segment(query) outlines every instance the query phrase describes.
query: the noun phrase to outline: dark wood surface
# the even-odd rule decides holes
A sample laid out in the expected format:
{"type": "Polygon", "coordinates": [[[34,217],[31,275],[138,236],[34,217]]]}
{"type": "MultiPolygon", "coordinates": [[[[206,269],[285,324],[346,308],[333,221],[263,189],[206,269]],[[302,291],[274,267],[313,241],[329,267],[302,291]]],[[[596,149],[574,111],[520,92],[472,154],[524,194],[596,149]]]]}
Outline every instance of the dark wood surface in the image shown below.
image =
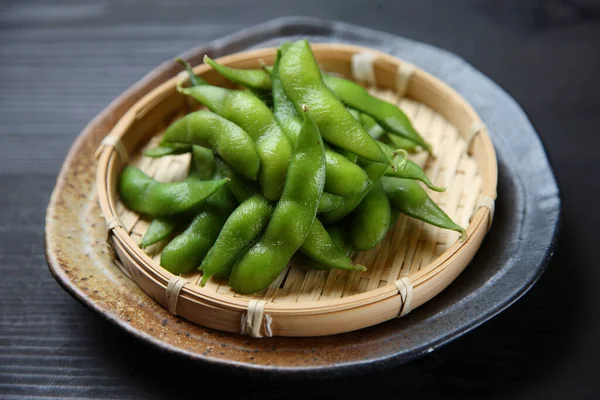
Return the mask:
{"type": "Polygon", "coordinates": [[[205,389],[218,384],[218,391],[236,398],[262,399],[289,398],[420,398],[600,399],[600,383],[597,376],[600,365],[600,262],[597,203],[600,138],[600,100],[600,8],[595,1],[447,1],[373,2],[349,0],[280,2],[231,0],[207,1],[4,1],[0,6],[0,398],[180,398],[208,396],[205,389]],[[459,54],[506,89],[525,109],[544,141],[561,187],[564,209],[563,228],[558,248],[546,273],[527,295],[495,319],[425,358],[381,373],[348,379],[307,382],[285,382],[223,376],[138,342],[81,306],[59,287],[47,271],[43,246],[44,215],[56,175],[72,141],[85,125],[114,98],[159,63],[201,43],[272,18],[286,15],[309,15],[352,22],[427,42],[459,54]]]}

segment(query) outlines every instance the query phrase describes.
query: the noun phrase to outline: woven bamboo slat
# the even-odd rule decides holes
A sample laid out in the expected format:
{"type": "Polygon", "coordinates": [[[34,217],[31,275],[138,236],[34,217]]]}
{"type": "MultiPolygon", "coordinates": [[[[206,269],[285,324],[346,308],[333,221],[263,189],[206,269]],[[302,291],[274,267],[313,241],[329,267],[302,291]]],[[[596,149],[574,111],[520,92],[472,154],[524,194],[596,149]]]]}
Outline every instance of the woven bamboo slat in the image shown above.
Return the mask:
{"type": "MultiPolygon", "coordinates": [[[[410,158],[421,166],[434,183],[449,188],[445,193],[429,192],[430,196],[458,223],[467,228],[467,240],[460,242],[458,233],[437,228],[405,216],[400,217],[396,225],[376,248],[353,255],[356,261],[367,266],[368,272],[326,271],[309,270],[299,265],[290,265],[267,290],[250,296],[237,294],[228,287],[226,280],[210,279],[205,287],[198,286],[200,273],[183,276],[187,283],[179,293],[173,312],[195,323],[219,330],[248,333],[257,336],[317,336],[347,332],[380,323],[398,316],[403,307],[416,308],[432,298],[445,288],[462,272],[479,248],[493,217],[493,201],[496,196],[497,168],[494,150],[485,127],[469,104],[447,85],[418,68],[399,84],[398,79],[404,79],[407,64],[386,54],[355,46],[335,44],[315,44],[312,49],[323,69],[353,78],[352,59],[358,54],[371,53],[374,82],[365,82],[372,94],[399,105],[411,119],[416,128],[433,145],[435,157],[419,152],[410,158]],[[247,310],[255,299],[265,308],[252,330],[246,330],[245,321],[257,314],[247,310]],[[412,287],[408,296],[394,283],[402,278],[412,287]],[[400,85],[405,90],[403,96],[397,90],[400,85]]],[[[163,242],[142,250],[138,246],[149,222],[123,206],[116,192],[118,174],[126,161],[160,181],[167,182],[182,179],[186,174],[190,159],[189,154],[153,159],[143,156],[142,150],[155,146],[167,125],[187,113],[194,105],[175,91],[176,81],[182,77],[175,77],[152,91],[132,107],[109,135],[119,139],[130,156],[124,161],[112,145],[101,147],[97,173],[97,185],[101,209],[111,228],[108,235],[119,265],[146,293],[164,306],[168,306],[167,286],[175,277],[158,265],[163,242]]],[[[233,67],[258,68],[262,62],[273,64],[275,49],[262,49],[221,58],[219,62],[233,67]]],[[[206,65],[195,67],[195,72],[214,84],[232,86],[206,65]]]]}

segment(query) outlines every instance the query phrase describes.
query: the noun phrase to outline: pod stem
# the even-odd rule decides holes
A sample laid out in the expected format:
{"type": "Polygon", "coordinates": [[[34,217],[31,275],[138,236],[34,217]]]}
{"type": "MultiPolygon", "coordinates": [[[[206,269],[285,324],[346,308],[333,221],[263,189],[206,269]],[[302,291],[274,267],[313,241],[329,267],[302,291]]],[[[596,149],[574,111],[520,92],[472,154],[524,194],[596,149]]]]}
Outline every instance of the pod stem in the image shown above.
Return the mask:
{"type": "Polygon", "coordinates": [[[424,182],[428,188],[436,192],[445,192],[447,188],[439,186],[435,185],[430,181],[428,177],[425,176],[424,182]]]}
{"type": "Polygon", "coordinates": [[[402,169],[406,163],[408,159],[408,153],[403,149],[396,149],[393,153],[392,166],[392,170],[395,171],[399,169],[402,169]]]}

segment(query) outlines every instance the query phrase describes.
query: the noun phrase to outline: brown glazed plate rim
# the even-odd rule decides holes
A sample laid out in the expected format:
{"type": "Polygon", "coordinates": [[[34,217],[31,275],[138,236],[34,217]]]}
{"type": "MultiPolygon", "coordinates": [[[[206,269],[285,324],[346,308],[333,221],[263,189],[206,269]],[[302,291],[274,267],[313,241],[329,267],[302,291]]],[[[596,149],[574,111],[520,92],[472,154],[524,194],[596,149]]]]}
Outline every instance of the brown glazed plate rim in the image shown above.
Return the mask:
{"type": "MultiPolygon", "coordinates": [[[[347,375],[376,370],[407,362],[430,352],[480,325],[513,304],[535,283],[544,270],[554,250],[560,225],[561,207],[558,188],[544,149],[533,126],[517,103],[496,84],[455,55],[422,43],[349,24],[301,17],[291,17],[273,20],[188,51],[181,56],[197,65],[205,53],[217,57],[257,47],[270,47],[282,41],[301,36],[317,42],[343,42],[372,47],[415,63],[452,86],[471,104],[487,125],[497,153],[499,178],[497,207],[495,223],[470,266],[444,292],[400,321],[389,322],[354,333],[335,335],[324,346],[322,338],[313,338],[316,349],[328,355],[323,360],[298,366],[288,362],[284,366],[265,362],[269,357],[290,357],[284,352],[274,350],[261,362],[222,357],[173,345],[142,329],[136,327],[123,316],[101,304],[82,289],[79,282],[65,268],[75,254],[63,254],[59,245],[62,222],[57,216],[56,210],[69,183],[66,178],[73,168],[83,168],[94,177],[95,165],[93,161],[81,162],[80,158],[92,152],[128,107],[152,88],[180,72],[171,60],[163,63],[113,102],[92,121],[75,140],[60,171],[47,211],[45,230],[45,251],[50,271],[59,284],[77,300],[98,314],[140,339],[157,347],[229,372],[249,374],[265,373],[290,378],[318,378],[347,375]],[[361,357],[334,352],[340,343],[351,346],[361,357]]],[[[246,351],[256,345],[249,338],[232,338],[246,351]]],[[[257,340],[268,340],[284,349],[294,338],[257,340]]],[[[297,339],[310,347],[310,338],[297,339]]]]}

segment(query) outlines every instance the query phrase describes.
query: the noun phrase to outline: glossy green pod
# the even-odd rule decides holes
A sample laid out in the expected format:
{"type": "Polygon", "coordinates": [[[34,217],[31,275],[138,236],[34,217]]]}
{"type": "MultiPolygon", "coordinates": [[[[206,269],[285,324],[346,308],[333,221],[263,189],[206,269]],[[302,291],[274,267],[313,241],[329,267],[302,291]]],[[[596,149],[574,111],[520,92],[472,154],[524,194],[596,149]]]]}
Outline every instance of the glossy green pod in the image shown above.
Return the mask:
{"type": "Polygon", "coordinates": [[[397,106],[370,95],[366,89],[355,82],[342,78],[330,75],[324,75],[323,80],[341,101],[349,106],[374,118],[381,127],[386,130],[406,138],[418,144],[428,151],[431,151],[431,147],[420,135],[414,128],[412,124],[408,118],[397,106]]]}
{"type": "Polygon", "coordinates": [[[158,217],[152,220],[141,241],[140,247],[144,248],[166,239],[174,233],[182,223],[183,218],[180,216],[170,216],[168,217],[158,217]]]}
{"type": "Polygon", "coordinates": [[[328,233],[335,245],[344,251],[344,254],[349,255],[354,251],[351,241],[350,232],[348,228],[342,224],[334,224],[327,227],[326,229],[328,233]]]}
{"type": "Polygon", "coordinates": [[[399,178],[385,177],[381,181],[384,189],[389,199],[392,206],[402,213],[441,228],[453,230],[460,233],[463,240],[466,236],[465,229],[455,223],[428,195],[418,182],[413,180],[399,178]]]}
{"type": "Polygon", "coordinates": [[[362,250],[366,250],[370,249],[379,243],[385,236],[389,228],[391,217],[391,208],[390,203],[382,187],[381,182],[377,182],[349,217],[351,221],[351,236],[353,249],[362,250]]]}
{"type": "Polygon", "coordinates": [[[228,186],[233,195],[240,204],[260,191],[258,184],[254,181],[249,180],[239,174],[235,171],[223,160],[219,157],[215,157],[215,162],[217,169],[222,176],[230,179],[228,186]]]}
{"type": "Polygon", "coordinates": [[[311,227],[310,231],[300,249],[303,253],[307,255],[312,259],[319,262],[322,268],[331,268],[355,271],[364,271],[367,269],[363,266],[355,263],[348,257],[345,250],[337,246],[317,217],[311,227]]]}
{"type": "Polygon", "coordinates": [[[389,165],[384,164],[367,162],[364,169],[369,179],[368,184],[363,190],[357,193],[343,196],[344,203],[335,209],[324,213],[320,216],[322,222],[326,224],[331,224],[339,221],[348,215],[357,207],[372,188],[375,183],[379,181],[390,167],[389,165]]]}
{"type": "Polygon", "coordinates": [[[217,71],[221,75],[233,82],[248,88],[264,91],[271,91],[271,79],[269,73],[268,73],[261,69],[241,69],[228,67],[220,64],[205,55],[203,61],[217,71]]]}
{"type": "Polygon", "coordinates": [[[201,111],[191,113],[176,121],[167,128],[163,137],[161,145],[168,143],[181,143],[192,144],[210,148],[226,161],[231,167],[249,179],[256,180],[260,164],[258,152],[252,139],[242,128],[222,117],[208,111],[201,111]]]}
{"type": "Polygon", "coordinates": [[[214,154],[212,150],[201,146],[194,145],[192,148],[192,158],[191,163],[193,164],[194,170],[195,175],[200,179],[205,180],[210,179],[214,175],[216,166],[215,165],[215,159],[214,154]]]}
{"type": "Polygon", "coordinates": [[[199,266],[206,255],[215,242],[225,222],[230,214],[235,208],[237,204],[228,188],[224,186],[212,196],[205,203],[186,229],[167,244],[161,254],[160,265],[175,275],[190,272],[194,270],[199,266]]]}
{"type": "Polygon", "coordinates": [[[135,167],[126,166],[120,174],[118,186],[121,199],[129,209],[142,214],[154,216],[167,216],[185,212],[199,206],[224,185],[229,181],[226,179],[204,181],[194,178],[189,178],[181,182],[162,183],[154,180],[135,167]]]}
{"type": "MultiPolygon", "coordinates": [[[[362,191],[368,184],[368,179],[364,170],[341,154],[338,153],[325,144],[324,145],[326,168],[326,177],[324,190],[329,193],[342,196],[362,191]]],[[[273,112],[276,118],[283,130],[288,136],[294,145],[295,144],[302,126],[302,119],[284,90],[279,77],[279,66],[281,55],[279,51],[272,74],[273,112]]]]}
{"type": "MultiPolygon", "coordinates": [[[[141,243],[142,248],[146,247],[166,239],[186,224],[190,222],[197,210],[193,208],[186,213],[170,216],[154,218],[150,224],[143,237],[141,243]]],[[[214,178],[220,178],[214,174],[215,165],[214,162],[214,156],[211,150],[198,146],[193,146],[192,159],[190,164],[189,175],[191,177],[203,180],[214,178]]],[[[222,188],[218,190],[228,190],[222,188]]]]}
{"type": "Polygon", "coordinates": [[[414,153],[418,151],[420,147],[415,143],[410,140],[394,134],[390,133],[386,133],[382,140],[385,140],[386,143],[392,146],[397,149],[402,149],[410,153],[414,153]]]}
{"type": "Polygon", "coordinates": [[[273,205],[266,200],[262,195],[256,195],[251,197],[238,206],[227,219],[215,243],[202,262],[200,268],[203,272],[201,286],[204,286],[210,277],[214,276],[222,278],[228,276],[241,253],[253,243],[264,230],[268,223],[273,211],[273,205]]]}
{"type": "Polygon", "coordinates": [[[325,159],[322,140],[317,127],[309,113],[305,111],[305,120],[291,159],[282,196],[273,213],[272,217],[262,238],[247,251],[239,260],[233,268],[229,281],[231,288],[239,293],[252,293],[260,291],[269,286],[285,268],[294,254],[304,242],[310,230],[316,215],[325,180],[325,159]]]}
{"type": "Polygon", "coordinates": [[[394,150],[385,143],[378,141],[378,143],[383,150],[393,158],[393,167],[388,168],[385,175],[388,176],[422,181],[432,191],[443,192],[447,189],[433,184],[422,169],[422,168],[409,159],[406,150],[394,150]]]}
{"type": "Polygon", "coordinates": [[[416,152],[420,147],[418,144],[411,140],[386,131],[378,124],[376,120],[367,114],[361,113],[357,111],[359,120],[364,128],[371,137],[388,142],[393,145],[396,149],[400,148],[410,152],[416,152]]]}
{"type": "Polygon", "coordinates": [[[330,211],[342,205],[344,200],[341,196],[334,195],[329,193],[323,192],[323,193],[319,202],[318,213],[322,213],[325,212],[330,211]]]}
{"type": "Polygon", "coordinates": [[[301,40],[292,44],[283,54],[279,66],[279,75],[285,92],[299,113],[301,105],[306,105],[310,108],[323,139],[337,146],[374,162],[390,164],[390,160],[381,150],[374,141],[364,130],[358,121],[353,118],[346,108],[328,88],[323,81],[322,75],[309,44],[306,40],[301,40]]]}
{"type": "Polygon", "coordinates": [[[255,142],[260,161],[260,166],[258,178],[265,197],[269,200],[278,200],[283,189],[287,169],[293,145],[282,131],[273,114],[267,106],[259,99],[253,95],[242,91],[207,85],[202,85],[190,88],[179,88],[180,92],[192,97],[218,115],[231,121],[244,130],[255,142]]]}

